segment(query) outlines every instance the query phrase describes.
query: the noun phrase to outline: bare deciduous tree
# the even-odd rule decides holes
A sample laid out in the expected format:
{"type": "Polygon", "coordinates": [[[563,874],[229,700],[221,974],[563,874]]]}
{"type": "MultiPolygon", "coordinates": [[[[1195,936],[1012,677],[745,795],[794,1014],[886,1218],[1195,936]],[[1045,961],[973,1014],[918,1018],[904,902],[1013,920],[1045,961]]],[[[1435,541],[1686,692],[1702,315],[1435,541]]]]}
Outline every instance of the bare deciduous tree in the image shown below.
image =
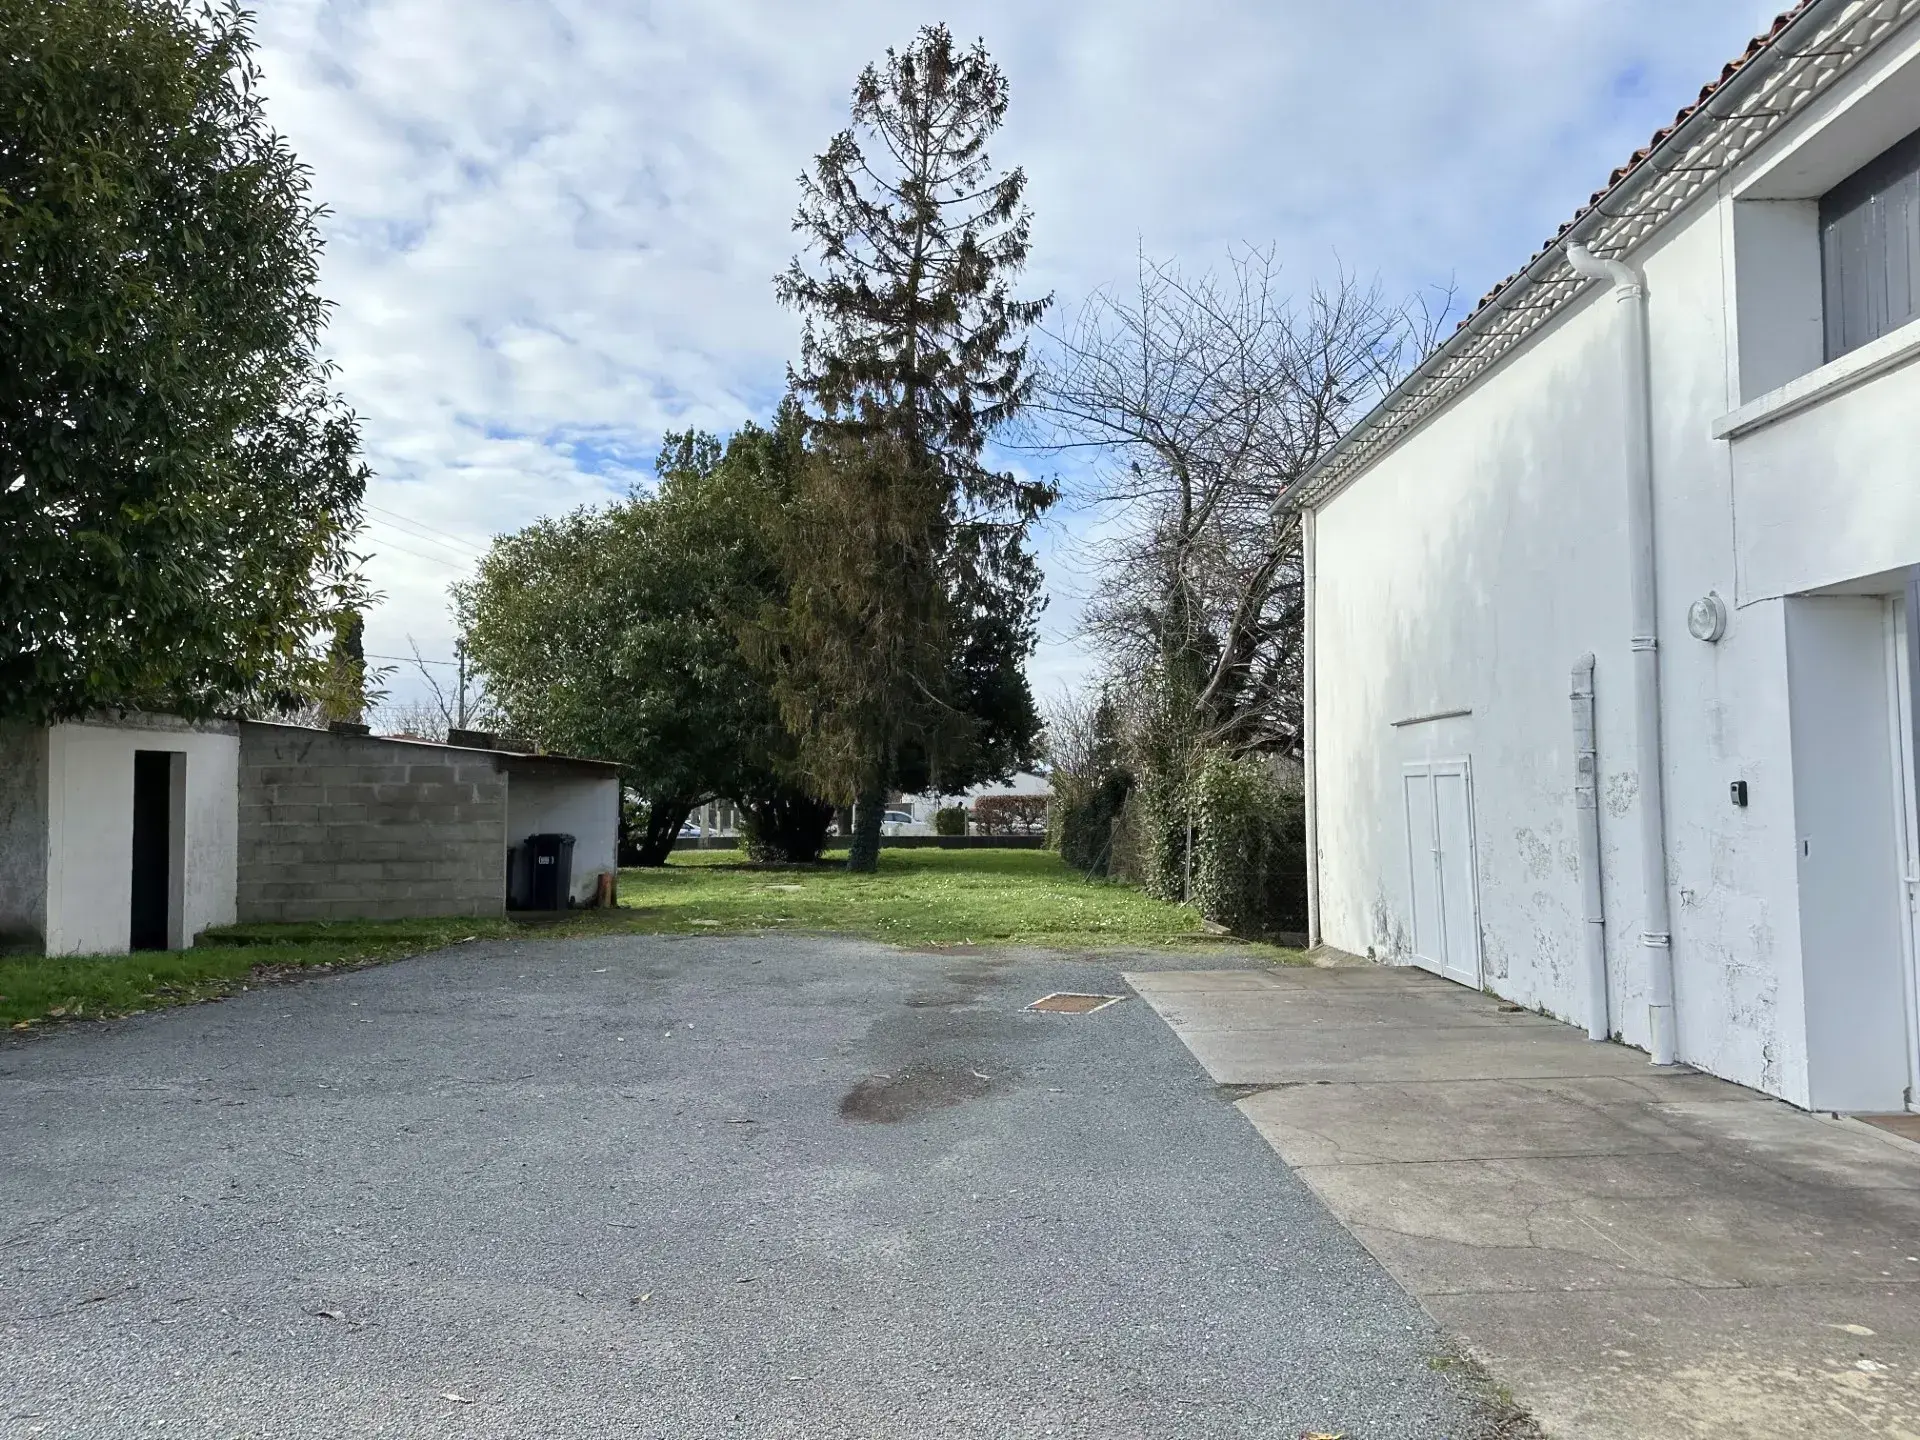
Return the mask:
{"type": "MultiPolygon", "coordinates": [[[[467,666],[463,645],[456,641],[456,661],[450,664],[457,674],[444,680],[434,667],[448,668],[448,662],[426,660],[415,638],[406,636],[411,658],[410,663],[426,693],[406,703],[377,705],[371,713],[380,733],[444,742],[452,729],[496,729],[501,722],[484,678],[467,666]]],[[[388,667],[383,676],[392,673],[394,667],[388,667]]]]}
{"type": "Polygon", "coordinates": [[[1226,271],[1195,274],[1142,258],[1133,287],[1094,294],[1058,347],[1034,410],[1050,428],[1039,438],[1053,452],[1088,451],[1094,458],[1079,499],[1100,514],[1105,537],[1097,542],[1098,577],[1085,617],[1085,627],[1116,673],[1155,674],[1190,744],[1239,752],[1299,752],[1302,573],[1298,517],[1274,513],[1275,500],[1430,349],[1452,304],[1396,303],[1343,273],[1331,288],[1315,287],[1299,302],[1285,294],[1271,249],[1233,253],[1226,271]]]}

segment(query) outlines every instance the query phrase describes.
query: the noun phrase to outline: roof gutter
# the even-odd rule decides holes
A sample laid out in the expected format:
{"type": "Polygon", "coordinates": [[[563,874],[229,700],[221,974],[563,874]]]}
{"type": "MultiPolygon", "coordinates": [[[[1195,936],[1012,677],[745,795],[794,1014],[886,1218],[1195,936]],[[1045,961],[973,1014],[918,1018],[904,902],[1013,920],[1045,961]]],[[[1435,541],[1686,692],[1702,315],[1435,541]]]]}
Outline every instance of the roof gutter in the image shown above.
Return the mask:
{"type": "Polygon", "coordinates": [[[1564,249],[1571,244],[1587,245],[1608,222],[1618,219],[1621,206],[1657,178],[1670,174],[1697,139],[1736,115],[1744,98],[1780,64],[1792,42],[1849,9],[1858,0],[1814,0],[1770,39],[1765,50],[1744,63],[1646,155],[1597,198],[1518,275],[1504,286],[1337,442],[1334,447],[1275,500],[1274,512],[1316,505],[1345,486],[1326,482],[1327,472],[1410,395],[1454,361],[1500,317],[1550,275],[1569,271],[1564,249]]]}

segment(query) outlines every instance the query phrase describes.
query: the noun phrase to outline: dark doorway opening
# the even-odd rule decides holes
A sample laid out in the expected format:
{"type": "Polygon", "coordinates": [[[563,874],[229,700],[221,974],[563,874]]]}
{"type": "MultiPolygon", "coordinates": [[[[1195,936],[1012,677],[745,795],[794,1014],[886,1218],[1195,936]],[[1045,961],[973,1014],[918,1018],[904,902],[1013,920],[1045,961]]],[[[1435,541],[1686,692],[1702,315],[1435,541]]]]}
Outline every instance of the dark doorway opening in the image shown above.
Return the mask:
{"type": "Polygon", "coordinates": [[[169,905],[171,893],[172,808],[172,758],[169,752],[135,751],[134,760],[131,897],[129,944],[132,950],[165,950],[169,942],[169,905]]]}

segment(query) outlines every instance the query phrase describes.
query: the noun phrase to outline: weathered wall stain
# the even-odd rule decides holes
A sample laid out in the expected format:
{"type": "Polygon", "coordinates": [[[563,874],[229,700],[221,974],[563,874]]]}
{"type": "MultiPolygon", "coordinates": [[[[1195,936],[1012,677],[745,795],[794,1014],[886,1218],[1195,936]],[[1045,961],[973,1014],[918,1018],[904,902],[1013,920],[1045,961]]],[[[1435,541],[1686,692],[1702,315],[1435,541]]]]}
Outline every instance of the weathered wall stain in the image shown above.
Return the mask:
{"type": "Polygon", "coordinates": [[[1616,819],[1622,818],[1628,814],[1638,794],[1638,776],[1636,771],[1621,771],[1607,777],[1605,788],[1605,805],[1608,814],[1616,819]]]}

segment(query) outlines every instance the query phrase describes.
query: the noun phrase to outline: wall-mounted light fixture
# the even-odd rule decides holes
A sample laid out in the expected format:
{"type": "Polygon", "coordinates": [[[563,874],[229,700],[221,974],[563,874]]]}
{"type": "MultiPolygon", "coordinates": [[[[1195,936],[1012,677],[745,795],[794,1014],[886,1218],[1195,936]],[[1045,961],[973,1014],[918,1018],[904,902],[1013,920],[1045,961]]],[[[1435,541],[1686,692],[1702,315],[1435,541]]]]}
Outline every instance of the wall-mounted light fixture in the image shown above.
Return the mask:
{"type": "Polygon", "coordinates": [[[1694,602],[1688,613],[1688,628],[1693,637],[1703,642],[1712,643],[1719,641],[1726,632],[1728,621],[1728,612],[1725,602],[1715,593],[1711,593],[1694,602]]]}

